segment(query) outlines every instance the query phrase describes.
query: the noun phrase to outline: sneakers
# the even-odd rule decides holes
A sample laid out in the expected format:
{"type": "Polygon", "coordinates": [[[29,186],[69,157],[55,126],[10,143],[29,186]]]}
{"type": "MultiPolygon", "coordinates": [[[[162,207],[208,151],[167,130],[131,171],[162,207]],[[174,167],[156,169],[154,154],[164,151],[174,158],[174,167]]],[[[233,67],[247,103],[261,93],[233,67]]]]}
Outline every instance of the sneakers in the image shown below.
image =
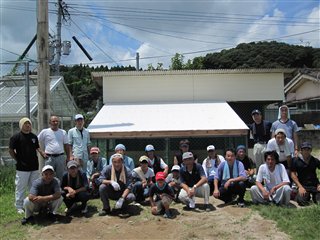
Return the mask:
{"type": "Polygon", "coordinates": [[[21,224],[24,225],[28,223],[33,223],[34,222],[34,218],[35,217],[31,216],[27,218],[23,218],[21,221],[21,224]]]}
{"type": "Polygon", "coordinates": [[[17,213],[20,214],[24,214],[24,209],[20,208],[21,209],[17,209],[17,213]]]}
{"type": "Polygon", "coordinates": [[[210,212],[211,210],[210,206],[208,205],[210,204],[204,204],[204,209],[206,212],[210,212]]]}
{"type": "Polygon", "coordinates": [[[190,209],[194,209],[195,207],[195,201],[194,197],[192,198],[190,198],[189,201],[189,205],[188,205],[190,209]]]}
{"type": "Polygon", "coordinates": [[[81,211],[82,214],[86,214],[88,211],[87,204],[81,211]]]}
{"type": "Polygon", "coordinates": [[[109,214],[110,214],[110,208],[108,209],[103,209],[99,212],[99,216],[105,216],[109,214]]]}
{"type": "Polygon", "coordinates": [[[171,215],[170,211],[166,211],[163,216],[165,218],[172,219],[172,215],[171,215]]]}
{"type": "Polygon", "coordinates": [[[245,206],[244,202],[239,202],[238,205],[238,207],[242,208],[246,207],[245,206]]]}

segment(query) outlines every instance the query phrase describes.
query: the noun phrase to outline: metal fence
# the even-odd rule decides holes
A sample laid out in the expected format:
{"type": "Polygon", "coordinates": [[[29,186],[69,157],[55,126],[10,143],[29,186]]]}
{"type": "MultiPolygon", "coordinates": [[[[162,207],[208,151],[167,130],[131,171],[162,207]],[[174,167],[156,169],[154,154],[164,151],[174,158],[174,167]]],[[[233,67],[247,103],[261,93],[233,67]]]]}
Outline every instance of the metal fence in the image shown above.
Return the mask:
{"type": "MultiPolygon", "coordinates": [[[[171,167],[175,153],[179,151],[179,141],[186,138],[150,138],[148,139],[92,139],[92,146],[98,146],[101,151],[101,155],[109,160],[110,156],[114,153],[114,149],[117,144],[121,143],[126,146],[126,154],[134,159],[136,165],[138,165],[138,161],[140,157],[145,154],[144,150],[146,145],[151,144],[155,147],[155,153],[164,159],[171,167]]],[[[233,136],[229,136],[221,137],[211,136],[213,137],[191,137],[187,139],[190,141],[190,150],[195,154],[196,154],[200,163],[204,160],[207,155],[206,149],[208,145],[214,145],[217,150],[218,154],[224,155],[224,150],[227,148],[235,148],[241,144],[246,145],[247,141],[246,137],[233,136]]]]}

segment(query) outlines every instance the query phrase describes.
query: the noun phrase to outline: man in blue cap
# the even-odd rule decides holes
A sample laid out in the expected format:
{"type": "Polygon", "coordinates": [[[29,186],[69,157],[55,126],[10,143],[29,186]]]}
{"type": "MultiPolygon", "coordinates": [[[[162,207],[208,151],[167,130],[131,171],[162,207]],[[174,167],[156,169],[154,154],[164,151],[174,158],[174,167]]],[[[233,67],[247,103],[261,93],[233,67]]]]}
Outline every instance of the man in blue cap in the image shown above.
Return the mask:
{"type": "Polygon", "coordinates": [[[293,158],[291,170],[291,177],[294,182],[298,188],[297,201],[300,206],[308,205],[310,200],[311,196],[314,203],[320,203],[320,185],[319,180],[317,176],[316,169],[320,169],[320,160],[311,155],[312,149],[312,145],[308,142],[303,142],[300,147],[300,153],[297,157],[293,158]]]}
{"type": "MultiPolygon", "coordinates": [[[[132,171],[135,167],[134,160],[130,157],[126,155],[125,156],[126,149],[125,145],[121,144],[117,144],[115,148],[115,154],[121,154],[123,157],[123,161],[124,165],[132,171]]],[[[113,164],[112,163],[112,159],[113,155],[112,155],[109,160],[109,165],[113,164]]]]}

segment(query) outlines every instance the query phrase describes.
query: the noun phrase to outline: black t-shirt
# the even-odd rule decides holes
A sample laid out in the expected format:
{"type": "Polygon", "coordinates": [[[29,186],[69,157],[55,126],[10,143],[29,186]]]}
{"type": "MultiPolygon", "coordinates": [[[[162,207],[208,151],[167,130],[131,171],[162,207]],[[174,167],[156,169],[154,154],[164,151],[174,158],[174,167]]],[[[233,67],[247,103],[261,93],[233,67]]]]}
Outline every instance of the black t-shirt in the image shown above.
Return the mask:
{"type": "Polygon", "coordinates": [[[252,123],[249,127],[252,132],[252,134],[255,143],[259,142],[263,142],[266,143],[270,140],[271,136],[270,130],[271,130],[272,123],[264,120],[260,124],[252,123]]]}
{"type": "Polygon", "coordinates": [[[246,157],[242,160],[238,158],[239,161],[243,163],[244,167],[245,170],[252,169],[256,168],[255,167],[255,165],[252,159],[247,156],[244,156],[246,157]]]}
{"type": "Polygon", "coordinates": [[[316,170],[316,168],[320,169],[320,160],[311,156],[310,160],[308,164],[301,159],[299,158],[293,158],[292,162],[291,171],[297,172],[299,181],[303,186],[311,186],[315,187],[318,185],[319,181],[317,177],[316,170]]]}
{"type": "Polygon", "coordinates": [[[155,194],[157,197],[156,201],[160,199],[159,195],[163,194],[163,193],[167,194],[173,198],[174,198],[174,192],[172,188],[166,183],[165,184],[165,185],[163,189],[161,189],[156,185],[158,184],[153,184],[150,189],[149,194],[149,195],[152,199],[155,194]]]}
{"type": "Polygon", "coordinates": [[[78,171],[77,176],[73,178],[73,177],[70,176],[68,172],[66,172],[63,176],[61,183],[61,187],[63,190],[66,186],[70,187],[75,190],[80,188],[84,187],[88,188],[88,181],[85,173],[79,170],[78,171]]]}
{"type": "Polygon", "coordinates": [[[193,166],[191,173],[186,169],[186,166],[182,166],[180,170],[180,177],[181,183],[183,183],[190,187],[192,187],[196,184],[198,183],[201,178],[201,177],[206,176],[202,166],[200,164],[196,163],[194,163],[193,166]]]}
{"type": "Polygon", "coordinates": [[[20,131],[12,136],[10,139],[9,148],[15,150],[17,163],[16,164],[16,169],[19,171],[34,171],[38,170],[39,166],[37,154],[37,149],[39,148],[39,144],[38,139],[36,135],[32,133],[25,134],[20,131]]]}

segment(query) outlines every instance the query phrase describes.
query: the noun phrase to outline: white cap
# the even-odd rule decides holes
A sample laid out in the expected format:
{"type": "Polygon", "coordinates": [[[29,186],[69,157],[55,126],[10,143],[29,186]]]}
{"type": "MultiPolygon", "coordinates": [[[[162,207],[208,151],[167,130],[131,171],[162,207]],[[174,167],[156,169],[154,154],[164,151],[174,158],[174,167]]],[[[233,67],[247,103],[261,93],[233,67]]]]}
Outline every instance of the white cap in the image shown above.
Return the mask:
{"type": "Polygon", "coordinates": [[[286,131],[284,129],[280,128],[275,131],[275,135],[276,135],[280,133],[283,133],[286,137],[286,131]]]}
{"type": "Polygon", "coordinates": [[[83,115],[81,114],[76,114],[74,118],[76,120],[80,119],[84,119],[83,115]]]}
{"type": "Polygon", "coordinates": [[[155,150],[154,146],[149,144],[149,145],[146,146],[145,149],[146,152],[151,151],[155,151],[155,150]]]}
{"type": "Polygon", "coordinates": [[[191,153],[193,152],[185,152],[184,154],[183,152],[182,159],[184,160],[190,158],[194,158],[193,154],[191,153]]]}
{"type": "Polygon", "coordinates": [[[209,145],[207,148],[207,152],[211,150],[215,151],[213,150],[215,150],[215,146],[213,145],[209,145]]]}
{"type": "Polygon", "coordinates": [[[42,169],[42,173],[46,171],[46,170],[50,170],[54,172],[54,168],[50,165],[45,165],[42,169]]]}
{"type": "Polygon", "coordinates": [[[180,166],[178,165],[174,165],[171,170],[172,171],[177,170],[175,171],[180,171],[180,166]]]}

